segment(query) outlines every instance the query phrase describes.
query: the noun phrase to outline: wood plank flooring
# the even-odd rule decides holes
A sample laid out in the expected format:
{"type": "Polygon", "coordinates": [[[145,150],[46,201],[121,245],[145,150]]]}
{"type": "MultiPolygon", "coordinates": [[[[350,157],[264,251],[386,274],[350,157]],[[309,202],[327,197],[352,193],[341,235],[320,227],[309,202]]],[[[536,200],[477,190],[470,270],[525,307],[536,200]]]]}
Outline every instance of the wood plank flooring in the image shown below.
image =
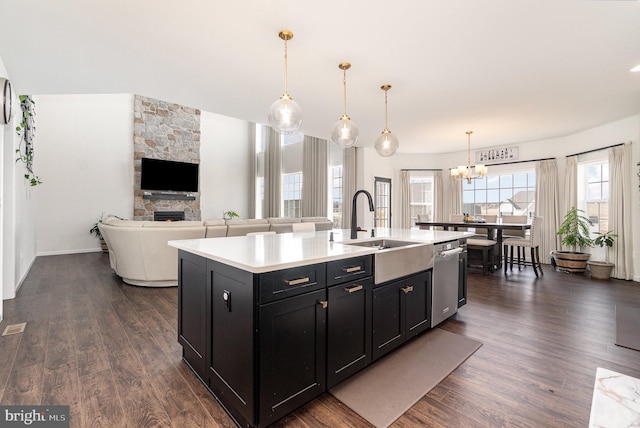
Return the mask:
{"type": "MultiPolygon", "coordinates": [[[[72,427],[233,427],[234,423],[183,362],[177,339],[177,288],[145,288],[126,285],[110,271],[106,253],[38,257],[15,299],[4,301],[4,320],[0,325],[1,332],[6,325],[27,321],[25,333],[0,337],[0,404],[70,404],[72,427]]],[[[587,427],[596,367],[603,367],[640,378],[640,352],[615,346],[615,304],[640,308],[640,283],[590,280],[587,276],[558,273],[545,266],[545,274],[537,280],[530,268],[506,276],[501,272],[483,276],[472,270],[469,277],[469,303],[454,317],[440,327],[481,341],[483,345],[474,355],[394,423],[394,427],[587,427]]],[[[325,394],[275,424],[280,427],[369,427],[371,425],[330,395],[325,394]]]]}

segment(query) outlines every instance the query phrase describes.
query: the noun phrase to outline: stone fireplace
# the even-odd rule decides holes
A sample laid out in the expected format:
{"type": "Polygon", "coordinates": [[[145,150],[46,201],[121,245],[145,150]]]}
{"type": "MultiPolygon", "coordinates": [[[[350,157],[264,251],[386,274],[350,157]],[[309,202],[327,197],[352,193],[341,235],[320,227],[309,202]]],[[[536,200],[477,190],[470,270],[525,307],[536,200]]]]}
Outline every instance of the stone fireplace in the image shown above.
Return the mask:
{"type": "Polygon", "coordinates": [[[171,193],[167,198],[159,197],[152,197],[141,190],[141,161],[143,157],[166,160],[195,163],[200,163],[200,110],[146,97],[135,95],[134,106],[134,220],[154,220],[154,212],[182,212],[185,220],[201,220],[200,201],[200,192],[190,192],[186,194],[178,192],[171,193]]]}

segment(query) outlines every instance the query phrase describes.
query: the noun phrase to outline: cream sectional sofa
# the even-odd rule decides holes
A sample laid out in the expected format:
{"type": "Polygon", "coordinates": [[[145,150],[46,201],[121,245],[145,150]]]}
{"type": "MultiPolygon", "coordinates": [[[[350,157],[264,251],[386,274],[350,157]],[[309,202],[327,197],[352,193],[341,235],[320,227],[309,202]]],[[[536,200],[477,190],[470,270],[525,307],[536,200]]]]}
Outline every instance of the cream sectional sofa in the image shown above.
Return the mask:
{"type": "Polygon", "coordinates": [[[176,286],[178,279],[177,249],[166,245],[171,240],[242,236],[252,232],[274,231],[278,233],[292,232],[291,224],[299,222],[313,222],[317,230],[331,230],[332,222],[325,217],[281,218],[235,220],[175,221],[171,222],[123,220],[115,217],[107,217],[98,225],[109,249],[110,266],[125,283],[141,286],[156,287],[176,286]]]}

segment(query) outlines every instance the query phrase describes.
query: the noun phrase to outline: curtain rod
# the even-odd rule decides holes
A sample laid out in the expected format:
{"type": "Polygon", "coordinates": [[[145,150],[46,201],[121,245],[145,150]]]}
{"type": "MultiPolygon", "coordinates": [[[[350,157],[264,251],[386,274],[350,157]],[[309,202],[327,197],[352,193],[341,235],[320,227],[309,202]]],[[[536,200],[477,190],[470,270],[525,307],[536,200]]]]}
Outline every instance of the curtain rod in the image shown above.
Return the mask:
{"type": "Polygon", "coordinates": [[[624,143],[618,143],[620,144],[616,144],[601,148],[595,149],[590,150],[578,153],[572,155],[568,155],[565,157],[576,156],[586,154],[598,151],[604,150],[615,147],[624,145],[624,143]]]}
{"type": "Polygon", "coordinates": [[[487,167],[499,165],[506,165],[524,163],[541,161],[552,160],[556,158],[541,158],[539,159],[524,160],[508,162],[486,164],[487,167]]]}
{"type": "Polygon", "coordinates": [[[435,171],[442,171],[442,169],[401,169],[401,171],[435,171]]]}

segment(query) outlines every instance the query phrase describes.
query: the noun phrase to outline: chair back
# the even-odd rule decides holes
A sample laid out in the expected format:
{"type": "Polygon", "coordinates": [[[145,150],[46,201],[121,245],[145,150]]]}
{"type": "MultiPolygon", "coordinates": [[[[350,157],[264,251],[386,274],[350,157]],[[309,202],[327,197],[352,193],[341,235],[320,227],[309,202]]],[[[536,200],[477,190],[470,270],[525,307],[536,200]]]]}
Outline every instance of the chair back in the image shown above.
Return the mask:
{"type": "MultiPolygon", "coordinates": [[[[497,215],[485,215],[481,216],[486,220],[487,223],[496,223],[497,221],[497,215]]],[[[488,232],[489,231],[485,228],[475,228],[475,232],[478,236],[479,235],[487,236],[488,232]]]]}
{"type": "Polygon", "coordinates": [[[429,222],[430,220],[430,215],[426,214],[418,214],[418,222],[429,222]]]}
{"type": "MultiPolygon", "coordinates": [[[[502,215],[502,223],[526,224],[529,218],[525,215],[502,215]]],[[[505,229],[503,232],[503,237],[515,237],[524,238],[526,235],[526,230],[509,230],[505,229]]]]}
{"type": "Polygon", "coordinates": [[[536,216],[532,219],[529,239],[531,247],[539,247],[541,240],[543,217],[536,216]]]}
{"type": "MultiPolygon", "coordinates": [[[[450,222],[464,222],[464,215],[456,214],[450,214],[450,222]]],[[[467,231],[467,228],[465,227],[459,227],[458,230],[461,231],[467,231]]]]}
{"type": "Polygon", "coordinates": [[[315,232],[316,228],[314,223],[294,223],[290,226],[292,226],[292,232],[294,233],[309,232],[315,232]]]}

